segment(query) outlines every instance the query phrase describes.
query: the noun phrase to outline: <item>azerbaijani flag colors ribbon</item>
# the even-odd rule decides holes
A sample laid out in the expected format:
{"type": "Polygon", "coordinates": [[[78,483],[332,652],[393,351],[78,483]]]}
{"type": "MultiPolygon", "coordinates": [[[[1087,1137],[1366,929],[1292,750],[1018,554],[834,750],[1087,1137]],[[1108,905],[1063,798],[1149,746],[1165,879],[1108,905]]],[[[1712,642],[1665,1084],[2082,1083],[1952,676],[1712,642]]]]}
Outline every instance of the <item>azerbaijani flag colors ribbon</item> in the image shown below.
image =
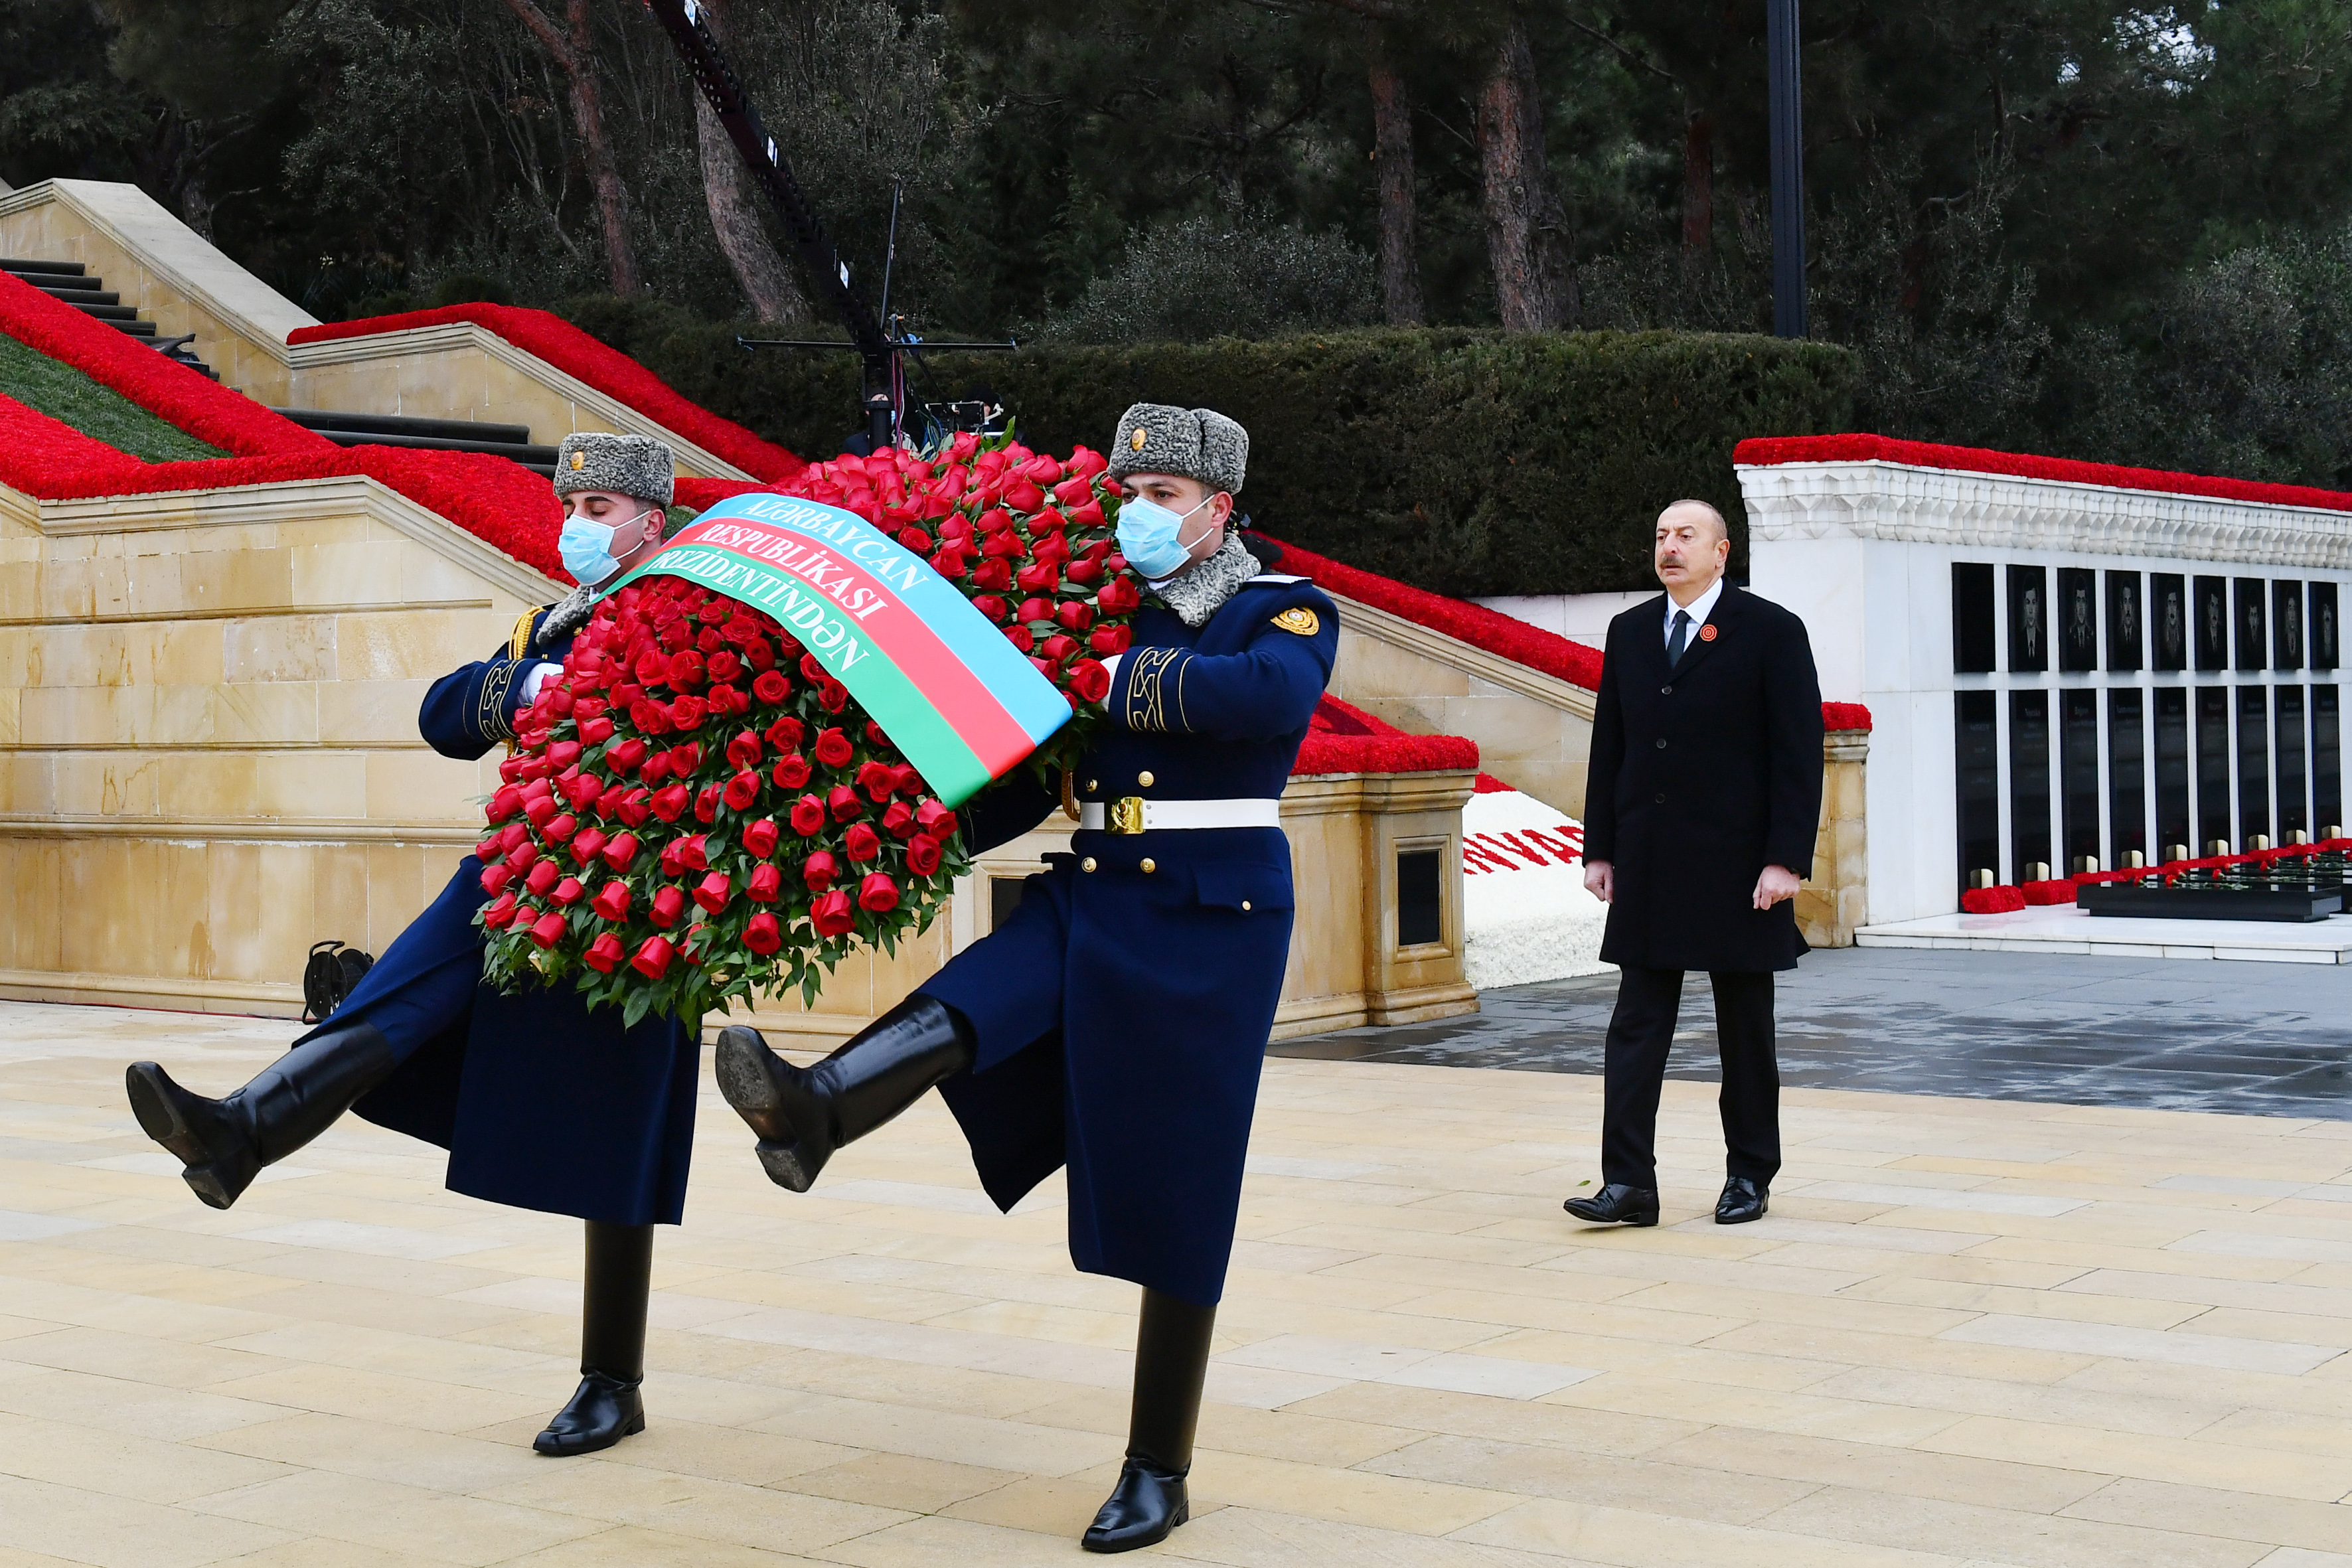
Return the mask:
{"type": "Polygon", "coordinates": [[[886,731],[944,804],[953,808],[1018,763],[1072,717],[1068,700],[961,592],[922,560],[852,512],[803,499],[752,492],[715,504],[605,593],[653,573],[683,578],[769,615],[789,629],[886,731]]]}

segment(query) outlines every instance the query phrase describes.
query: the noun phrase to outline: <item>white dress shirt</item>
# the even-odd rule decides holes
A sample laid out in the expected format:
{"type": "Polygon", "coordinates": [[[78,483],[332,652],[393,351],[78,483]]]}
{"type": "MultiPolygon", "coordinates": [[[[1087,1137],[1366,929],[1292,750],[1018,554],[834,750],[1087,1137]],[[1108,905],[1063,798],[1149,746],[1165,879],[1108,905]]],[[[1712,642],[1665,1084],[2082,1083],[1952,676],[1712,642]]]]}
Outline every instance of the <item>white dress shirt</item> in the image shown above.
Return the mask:
{"type": "Polygon", "coordinates": [[[1707,589],[1686,607],[1677,605],[1669,593],[1665,608],[1664,637],[1667,646],[1671,647],[1675,624],[1678,615],[1686,613],[1690,617],[1690,626],[1685,642],[1696,639],[1699,627],[1705,624],[1724,588],[1724,579],[1719,576],[1707,589]]]}

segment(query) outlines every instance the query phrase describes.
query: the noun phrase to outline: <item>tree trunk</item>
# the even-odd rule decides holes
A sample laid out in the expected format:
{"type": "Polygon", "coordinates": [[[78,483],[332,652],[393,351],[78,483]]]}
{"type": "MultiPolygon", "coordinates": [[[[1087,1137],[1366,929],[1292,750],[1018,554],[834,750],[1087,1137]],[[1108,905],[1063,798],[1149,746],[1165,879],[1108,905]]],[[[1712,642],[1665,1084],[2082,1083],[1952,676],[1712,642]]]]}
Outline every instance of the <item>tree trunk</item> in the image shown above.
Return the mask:
{"type": "MultiPolygon", "coordinates": [[[[737,150],[698,86],[694,90],[700,165],[708,206],[718,243],[761,322],[795,324],[810,320],[811,308],[787,263],[768,239],[759,216],[757,194],[737,150]]],[[[701,0],[704,21],[723,47],[730,43],[728,13],[731,6],[723,0],[701,0]]]]}
{"type": "Polygon", "coordinates": [[[626,220],[625,191],[603,126],[592,21],[587,0],[568,0],[569,34],[562,33],[532,0],[506,0],[506,4],[563,70],[570,87],[571,111],[598,206],[607,256],[610,287],[615,295],[636,293],[640,283],[626,220]]]}
{"type": "Polygon", "coordinates": [[[1478,100],[1477,137],[1482,169],[1485,225],[1501,325],[1510,331],[1557,331],[1567,321],[1570,292],[1561,257],[1561,210],[1547,173],[1540,100],[1532,54],[1524,26],[1515,18],[1496,47],[1478,100]]]}
{"type": "Polygon", "coordinates": [[[1375,23],[1367,28],[1370,52],[1369,83],[1374,115],[1375,160],[1378,171],[1378,224],[1381,277],[1385,321],[1391,325],[1419,325],[1424,321],[1424,304],[1418,273],[1416,248],[1417,201],[1411,100],[1405,84],[1391,59],[1375,23]]]}
{"type": "Polygon", "coordinates": [[[1693,109],[1686,113],[1682,224],[1682,243],[1686,259],[1702,258],[1712,252],[1713,190],[1712,115],[1705,109],[1693,109]]]}

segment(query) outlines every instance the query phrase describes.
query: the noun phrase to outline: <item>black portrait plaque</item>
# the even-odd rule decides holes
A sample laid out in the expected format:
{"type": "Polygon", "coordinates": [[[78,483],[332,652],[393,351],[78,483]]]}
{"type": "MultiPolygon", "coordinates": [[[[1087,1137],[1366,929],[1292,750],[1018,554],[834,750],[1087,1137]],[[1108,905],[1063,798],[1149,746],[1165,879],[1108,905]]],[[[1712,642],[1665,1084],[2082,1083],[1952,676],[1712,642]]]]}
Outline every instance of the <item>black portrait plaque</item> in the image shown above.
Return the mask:
{"type": "Polygon", "coordinates": [[[1954,563],[1953,571],[1954,668],[1957,673],[1990,673],[1997,668],[1994,568],[1990,563],[1954,563]]]}
{"type": "Polygon", "coordinates": [[[1989,872],[1997,883],[2000,865],[1999,801],[2000,782],[1996,694],[1989,689],[1956,692],[1956,723],[1958,873],[1962,889],[1976,885],[1978,871],[1989,872]]]}
{"type": "Polygon", "coordinates": [[[2235,584],[2235,668],[2241,671],[2260,671],[2268,664],[2266,585],[2261,579],[2237,579],[2235,584]]]}
{"type": "Polygon", "coordinates": [[[2311,668],[2315,670],[2334,670],[2338,668],[2340,627],[2337,584],[2332,582],[2321,583],[2311,584],[2307,633],[2311,668]]]}
{"type": "Polygon", "coordinates": [[[2305,664],[2305,627],[2303,583],[2293,581],[2273,581],[2271,624],[2273,668],[2282,670],[2301,669],[2305,664]]]}
{"type": "Polygon", "coordinates": [[[2269,838],[2272,829],[2269,752],[2270,748],[2268,689],[2260,685],[2238,689],[2238,773],[2240,835],[2238,847],[2241,852],[2253,848],[2255,837],[2269,838]]]}
{"type": "Polygon", "coordinates": [[[2012,836],[2012,877],[2021,882],[2037,875],[2029,868],[2050,865],[2052,855],[2049,692],[2041,690],[2019,690],[2011,692],[2010,769],[2012,836]]]}
{"type": "Polygon", "coordinates": [[[2108,690],[2108,760],[2111,868],[2122,868],[2132,852],[2148,856],[2144,710],[2143,692],[2137,688],[2116,688],[2108,690]]]}
{"type": "Polygon", "coordinates": [[[2143,580],[2141,573],[2109,571],[2105,575],[2106,597],[2106,668],[2114,672],[2134,672],[2142,668],[2146,626],[2146,605],[2143,595],[2143,580]]]}
{"type": "Polygon", "coordinates": [[[2194,631],[2195,668],[2202,672],[2228,669],[2230,622],[2226,578],[2200,576],[2193,579],[2192,619],[2194,631]]]}
{"type": "Polygon", "coordinates": [[[2231,837],[2231,797],[2230,700],[2227,687],[2200,687],[2196,692],[2196,779],[2198,840],[2191,847],[2201,857],[2219,844],[2225,851],[2231,837]]]}
{"type": "Polygon", "coordinates": [[[2172,858],[2174,848],[2194,848],[2190,784],[2189,695],[2187,688],[2159,688],[2155,693],[2155,767],[2158,840],[2154,859],[2172,858]]]}
{"type": "Polygon", "coordinates": [[[2064,671],[2095,671],[2098,668],[2096,573],[2089,569],[2062,568],[2057,572],[2060,667],[2064,671]]]}
{"type": "Polygon", "coordinates": [[[2049,646],[2050,616],[2047,567],[2011,565],[2007,570],[2009,638],[2009,669],[2020,672],[2039,672],[2050,668],[2049,646]]]}
{"type": "Polygon", "coordinates": [[[2185,578],[2178,574],[2157,574],[2151,576],[2148,615],[2151,641],[2151,668],[2161,672],[2187,669],[2191,642],[2191,616],[2185,578]]]}
{"type": "Polygon", "coordinates": [[[2310,691],[2315,824],[2318,834],[2336,837],[2346,824],[2342,784],[2340,689],[2336,685],[2314,686],[2310,691]]]}
{"type": "Polygon", "coordinates": [[[2060,692],[2060,752],[2061,812],[2065,858],[2062,875],[2097,868],[2101,848],[2098,693],[2086,688],[2060,692]]]}
{"type": "Polygon", "coordinates": [[[2276,763],[2279,831],[2281,843],[2298,832],[2308,833],[2311,826],[2308,801],[2305,690],[2299,686],[2280,686],[2275,692],[2276,763]]]}

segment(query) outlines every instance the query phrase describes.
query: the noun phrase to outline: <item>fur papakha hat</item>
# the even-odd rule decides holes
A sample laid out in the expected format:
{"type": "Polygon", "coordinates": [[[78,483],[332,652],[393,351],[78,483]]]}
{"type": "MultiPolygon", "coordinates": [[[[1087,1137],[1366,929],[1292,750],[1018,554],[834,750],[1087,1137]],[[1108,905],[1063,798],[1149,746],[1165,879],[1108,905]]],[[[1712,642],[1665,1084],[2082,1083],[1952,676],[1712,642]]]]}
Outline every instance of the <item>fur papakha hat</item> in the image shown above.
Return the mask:
{"type": "Polygon", "coordinates": [[[675,458],[672,449],[662,441],[647,437],[598,432],[582,432],[564,436],[558,448],[553,487],[559,499],[582,490],[607,490],[669,506],[675,496],[675,458]]]}
{"type": "Polygon", "coordinates": [[[1116,480],[1135,473],[1162,473],[1195,479],[1216,491],[1237,493],[1243,489],[1249,450],[1249,435],[1238,422],[1206,407],[1188,410],[1171,405],[1138,402],[1122,414],[1109,456],[1108,476],[1116,480]]]}

